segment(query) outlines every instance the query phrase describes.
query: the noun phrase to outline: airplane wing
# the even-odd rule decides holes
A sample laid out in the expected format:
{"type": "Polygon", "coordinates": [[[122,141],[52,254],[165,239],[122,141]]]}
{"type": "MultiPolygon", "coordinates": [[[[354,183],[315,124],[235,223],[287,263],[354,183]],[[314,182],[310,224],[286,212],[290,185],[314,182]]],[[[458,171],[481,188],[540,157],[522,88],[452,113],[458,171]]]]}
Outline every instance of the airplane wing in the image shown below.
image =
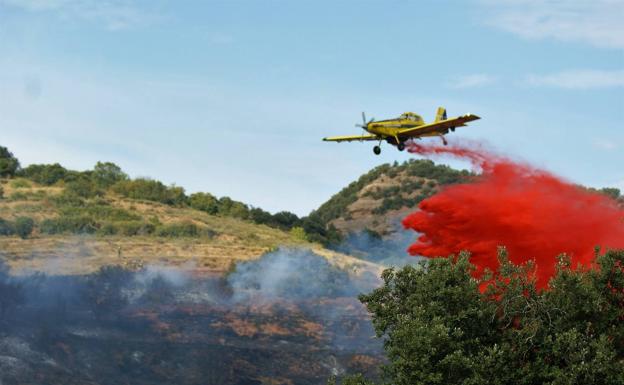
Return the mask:
{"type": "Polygon", "coordinates": [[[375,135],[368,134],[364,135],[342,136],[328,137],[323,138],[323,141],[330,141],[339,142],[348,141],[346,142],[355,141],[366,141],[377,140],[381,139],[380,137],[376,135],[375,135]]]}
{"type": "Polygon", "coordinates": [[[465,126],[467,122],[473,121],[481,118],[473,114],[467,114],[459,117],[452,118],[439,121],[399,131],[396,135],[401,136],[414,136],[412,137],[426,136],[437,133],[444,134],[451,128],[462,126],[465,126]]]}

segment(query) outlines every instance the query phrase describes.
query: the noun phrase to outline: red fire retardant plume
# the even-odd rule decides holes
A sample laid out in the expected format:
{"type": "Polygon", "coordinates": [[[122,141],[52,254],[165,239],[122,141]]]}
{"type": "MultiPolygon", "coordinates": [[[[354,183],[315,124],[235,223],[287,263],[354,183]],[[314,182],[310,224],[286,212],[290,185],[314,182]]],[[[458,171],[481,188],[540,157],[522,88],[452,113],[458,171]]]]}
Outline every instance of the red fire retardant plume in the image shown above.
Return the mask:
{"type": "Polygon", "coordinates": [[[614,200],[601,194],[590,192],[563,180],[547,172],[497,156],[474,145],[427,146],[412,142],[407,149],[412,153],[426,156],[445,155],[470,160],[475,168],[483,172],[470,183],[451,185],[442,189],[439,193],[420,202],[419,210],[403,219],[403,225],[414,230],[420,234],[416,242],[409,247],[408,253],[430,257],[448,256],[466,250],[472,253],[470,260],[477,268],[475,273],[477,277],[487,268],[495,272],[499,266],[496,249],[501,245],[507,248],[511,262],[518,264],[534,259],[536,266],[535,272],[538,287],[545,288],[554,273],[558,255],[565,253],[571,257],[573,267],[583,266],[591,268],[594,257],[594,247],[599,246],[606,248],[624,248],[624,212],[614,200]]]}

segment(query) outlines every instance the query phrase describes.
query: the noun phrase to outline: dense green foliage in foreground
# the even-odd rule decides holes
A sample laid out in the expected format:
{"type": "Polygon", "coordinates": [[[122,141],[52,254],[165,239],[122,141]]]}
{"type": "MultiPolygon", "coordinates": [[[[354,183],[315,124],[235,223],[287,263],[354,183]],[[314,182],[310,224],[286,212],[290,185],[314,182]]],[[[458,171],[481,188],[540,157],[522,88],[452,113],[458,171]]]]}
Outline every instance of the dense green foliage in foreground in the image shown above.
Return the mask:
{"type": "MultiPolygon", "coordinates": [[[[389,361],[383,368],[385,383],[398,385],[445,384],[624,384],[624,251],[611,251],[597,257],[599,268],[589,271],[572,271],[566,257],[560,258],[557,275],[552,279],[548,290],[538,291],[527,277],[528,267],[518,267],[508,263],[504,249],[500,255],[502,266],[501,273],[483,294],[479,290],[480,282],[470,277],[471,267],[466,254],[454,259],[435,259],[416,267],[409,266],[397,271],[390,269],[383,273],[384,286],[360,298],[372,314],[374,326],[379,337],[385,337],[384,347],[389,361]]],[[[360,376],[343,379],[342,384],[356,385],[373,384],[360,376]]]]}

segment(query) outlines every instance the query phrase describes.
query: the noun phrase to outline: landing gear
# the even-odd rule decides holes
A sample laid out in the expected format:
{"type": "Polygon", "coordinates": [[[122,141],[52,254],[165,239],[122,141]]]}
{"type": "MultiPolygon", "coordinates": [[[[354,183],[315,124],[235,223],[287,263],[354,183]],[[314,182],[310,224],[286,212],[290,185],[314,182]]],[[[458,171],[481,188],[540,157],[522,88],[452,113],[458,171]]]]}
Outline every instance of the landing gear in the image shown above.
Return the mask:
{"type": "Polygon", "coordinates": [[[447,146],[448,144],[447,140],[446,139],[444,136],[440,136],[440,137],[442,140],[444,146],[447,146]]]}
{"type": "Polygon", "coordinates": [[[381,153],[381,149],[380,146],[376,145],[375,147],[374,145],[373,151],[375,155],[379,155],[381,153]]]}
{"type": "Polygon", "coordinates": [[[397,149],[400,151],[404,151],[405,147],[405,143],[403,142],[399,142],[397,145],[397,149]]]}

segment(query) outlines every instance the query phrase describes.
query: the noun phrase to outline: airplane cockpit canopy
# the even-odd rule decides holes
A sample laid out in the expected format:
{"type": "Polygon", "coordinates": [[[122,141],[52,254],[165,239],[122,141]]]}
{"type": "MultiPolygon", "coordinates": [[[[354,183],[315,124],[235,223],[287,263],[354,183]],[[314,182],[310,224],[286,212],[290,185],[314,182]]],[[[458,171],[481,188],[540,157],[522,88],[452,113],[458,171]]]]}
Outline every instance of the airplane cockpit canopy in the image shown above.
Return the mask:
{"type": "Polygon", "coordinates": [[[405,112],[398,118],[402,119],[409,120],[416,122],[423,122],[422,117],[412,112],[405,112]]]}

